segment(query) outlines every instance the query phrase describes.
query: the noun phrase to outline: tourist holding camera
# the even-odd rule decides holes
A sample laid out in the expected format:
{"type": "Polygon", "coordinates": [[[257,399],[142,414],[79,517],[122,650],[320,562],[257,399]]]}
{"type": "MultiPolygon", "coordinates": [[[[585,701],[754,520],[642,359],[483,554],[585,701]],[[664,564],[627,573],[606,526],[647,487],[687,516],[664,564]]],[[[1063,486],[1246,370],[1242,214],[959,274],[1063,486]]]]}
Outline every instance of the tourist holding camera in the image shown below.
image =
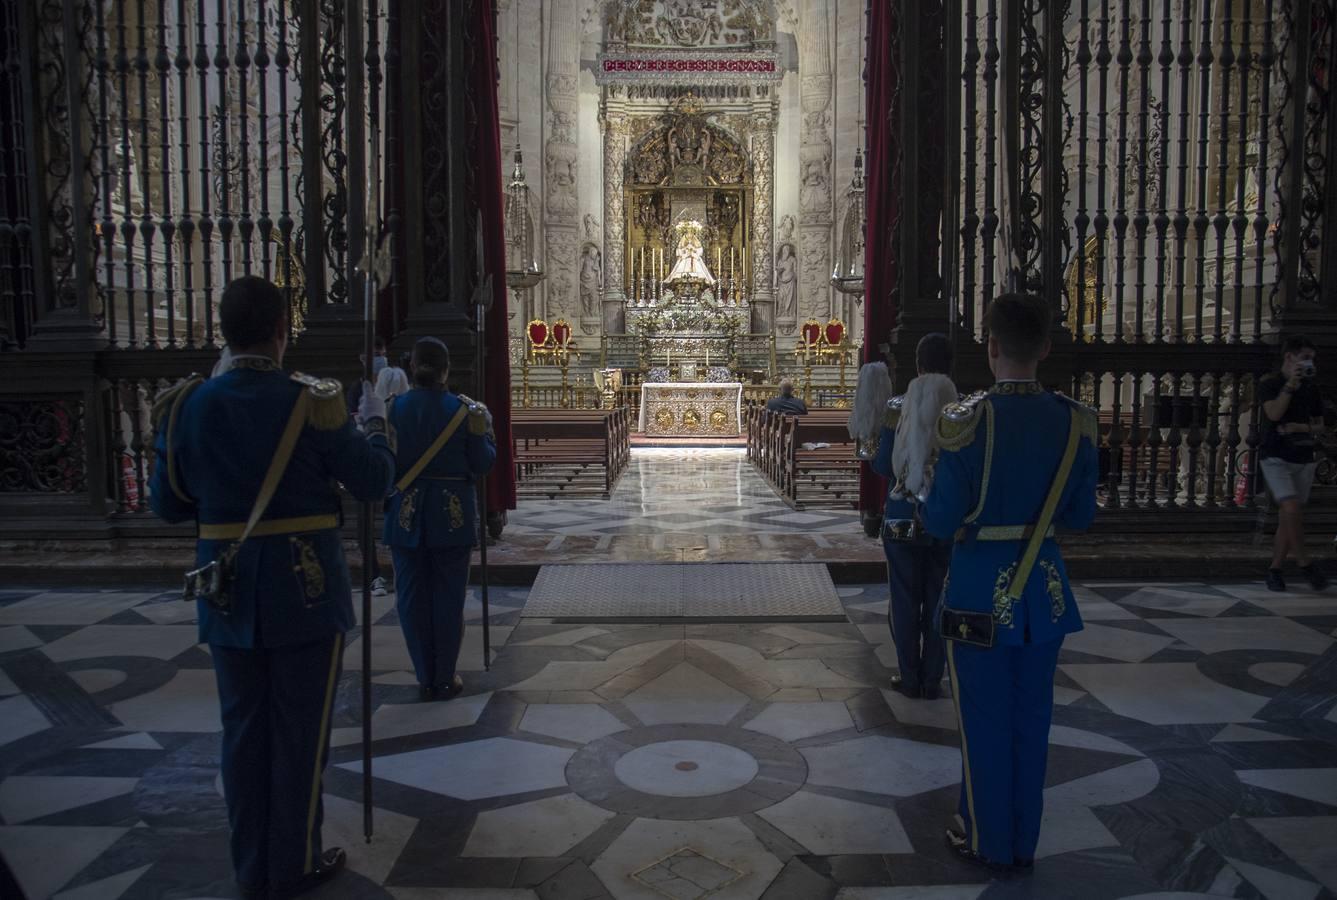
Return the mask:
{"type": "Polygon", "coordinates": [[[1304,544],[1303,510],[1308,500],[1315,473],[1316,434],[1323,428],[1322,399],[1316,383],[1315,347],[1306,337],[1292,336],[1283,342],[1283,360],[1281,368],[1259,380],[1258,399],[1262,406],[1263,437],[1260,450],[1262,475],[1279,510],[1273,557],[1266,579],[1267,589],[1278,592],[1286,590],[1283,567],[1287,558],[1293,555],[1313,590],[1323,590],[1329,582],[1317,563],[1310,560],[1304,544]]]}

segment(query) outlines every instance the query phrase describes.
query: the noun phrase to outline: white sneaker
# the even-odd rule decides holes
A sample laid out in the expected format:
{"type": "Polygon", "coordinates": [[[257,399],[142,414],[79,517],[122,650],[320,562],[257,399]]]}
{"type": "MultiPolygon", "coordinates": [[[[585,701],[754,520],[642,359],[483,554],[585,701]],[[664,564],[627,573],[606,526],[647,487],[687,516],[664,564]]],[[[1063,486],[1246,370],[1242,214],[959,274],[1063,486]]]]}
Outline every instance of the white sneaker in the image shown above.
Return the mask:
{"type": "Polygon", "coordinates": [[[371,595],[374,597],[383,597],[387,595],[387,584],[384,577],[378,577],[372,580],[372,586],[371,595]]]}

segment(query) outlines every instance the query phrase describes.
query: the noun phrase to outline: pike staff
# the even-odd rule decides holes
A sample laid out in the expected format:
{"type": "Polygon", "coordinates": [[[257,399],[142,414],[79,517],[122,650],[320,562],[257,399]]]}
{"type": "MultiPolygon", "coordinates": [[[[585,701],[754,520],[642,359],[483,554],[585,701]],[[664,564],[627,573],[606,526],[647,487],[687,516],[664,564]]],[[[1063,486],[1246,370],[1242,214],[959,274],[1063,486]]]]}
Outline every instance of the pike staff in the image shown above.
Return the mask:
{"type": "MultiPolygon", "coordinates": [[[[388,280],[390,259],[380,225],[382,176],[380,162],[379,79],[374,79],[369,91],[368,115],[370,128],[370,143],[367,166],[369,209],[366,217],[365,254],[359,264],[364,280],[364,302],[363,367],[364,390],[373,389],[376,298],[380,285],[388,280]]],[[[374,504],[370,501],[362,503],[360,537],[363,562],[362,579],[362,625],[361,724],[364,839],[370,844],[373,832],[372,736],[371,681],[372,567],[370,563],[375,554],[374,531],[374,504]]],[[[374,29],[376,18],[373,2],[371,19],[374,29]]]]}
{"type": "MultiPolygon", "coordinates": [[[[486,405],[487,401],[484,367],[486,355],[485,338],[486,316],[492,305],[493,299],[491,275],[485,273],[483,225],[480,211],[476,223],[475,257],[476,273],[476,284],[472,300],[475,311],[476,349],[476,390],[478,401],[486,405]]],[[[479,477],[478,486],[480,582],[480,597],[482,610],[483,652],[485,671],[490,671],[489,579],[487,556],[488,531],[487,474],[479,477]]]]}

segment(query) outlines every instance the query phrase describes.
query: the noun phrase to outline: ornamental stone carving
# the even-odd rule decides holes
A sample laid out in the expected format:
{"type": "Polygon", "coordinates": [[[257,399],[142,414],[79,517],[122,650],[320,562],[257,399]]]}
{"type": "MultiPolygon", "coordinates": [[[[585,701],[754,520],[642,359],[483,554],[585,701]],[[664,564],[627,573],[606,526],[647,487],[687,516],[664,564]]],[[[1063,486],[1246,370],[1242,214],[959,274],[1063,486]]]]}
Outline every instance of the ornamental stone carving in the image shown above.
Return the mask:
{"type": "Polygon", "coordinates": [[[740,142],[725,129],[708,121],[691,99],[679,104],[678,109],[656,120],[640,120],[636,127],[642,131],[630,152],[630,176],[633,183],[649,185],[685,184],[696,185],[735,185],[745,182],[748,157],[740,142]]]}
{"type": "Polygon", "coordinates": [[[619,105],[616,109],[605,106],[602,122],[604,130],[604,251],[603,327],[606,333],[622,333],[624,328],[622,303],[625,298],[624,275],[625,212],[624,187],[629,129],[625,112],[619,105]]]}
{"type": "Polygon", "coordinates": [[[611,43],[650,47],[739,47],[773,39],[774,26],[766,4],[760,0],[611,0],[604,9],[605,40],[611,43]]]}

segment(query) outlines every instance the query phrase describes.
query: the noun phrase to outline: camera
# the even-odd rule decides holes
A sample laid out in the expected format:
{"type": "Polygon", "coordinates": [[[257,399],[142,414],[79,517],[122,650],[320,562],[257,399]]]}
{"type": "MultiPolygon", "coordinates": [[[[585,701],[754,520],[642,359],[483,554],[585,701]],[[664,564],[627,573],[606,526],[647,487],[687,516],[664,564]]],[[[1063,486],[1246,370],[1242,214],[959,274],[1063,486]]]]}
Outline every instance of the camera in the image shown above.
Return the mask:
{"type": "Polygon", "coordinates": [[[1316,374],[1316,367],[1312,359],[1296,361],[1295,374],[1302,379],[1312,379],[1316,374]]]}

